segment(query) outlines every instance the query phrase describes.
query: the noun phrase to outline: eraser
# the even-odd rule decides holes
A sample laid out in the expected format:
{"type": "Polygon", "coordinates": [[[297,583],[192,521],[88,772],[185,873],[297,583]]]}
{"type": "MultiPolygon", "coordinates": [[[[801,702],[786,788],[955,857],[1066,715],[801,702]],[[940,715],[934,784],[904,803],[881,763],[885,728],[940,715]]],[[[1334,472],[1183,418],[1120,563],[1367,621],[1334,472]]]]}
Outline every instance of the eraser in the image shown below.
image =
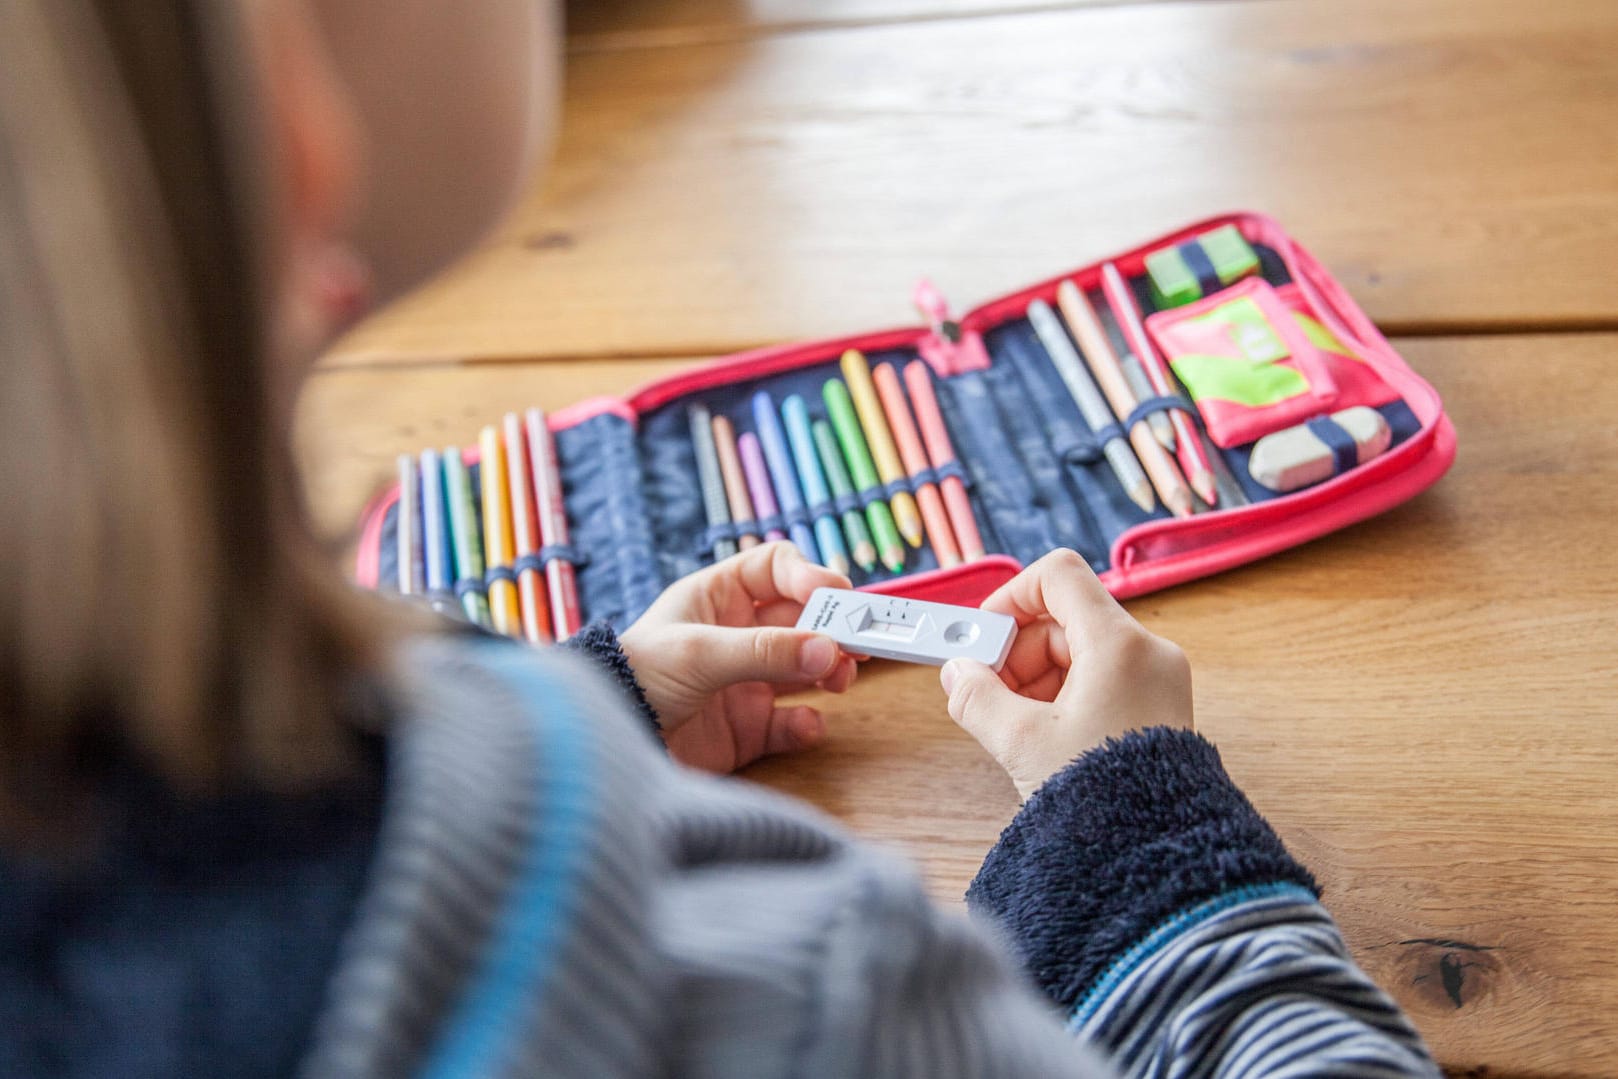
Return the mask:
{"type": "Polygon", "coordinates": [[[1241,279],[1259,272],[1260,262],[1257,255],[1234,225],[1226,225],[1198,236],[1197,242],[1214,268],[1223,285],[1228,286],[1241,279]]]}
{"type": "Polygon", "coordinates": [[[1356,406],[1266,435],[1255,443],[1249,461],[1249,471],[1255,481],[1270,490],[1288,492],[1320,482],[1374,458],[1386,451],[1391,443],[1391,429],[1381,413],[1367,406],[1356,406]]]}
{"type": "Polygon", "coordinates": [[[1166,247],[1148,254],[1145,261],[1154,306],[1159,309],[1182,306],[1201,298],[1202,292],[1198,279],[1185,260],[1179,249],[1175,247],[1166,247]]]}
{"type": "Polygon", "coordinates": [[[1007,658],[1017,627],[1012,617],[978,609],[834,588],[817,588],[812,594],[795,627],[829,636],[848,651],[893,660],[939,666],[954,658],[974,659],[998,671],[1007,658]]]}

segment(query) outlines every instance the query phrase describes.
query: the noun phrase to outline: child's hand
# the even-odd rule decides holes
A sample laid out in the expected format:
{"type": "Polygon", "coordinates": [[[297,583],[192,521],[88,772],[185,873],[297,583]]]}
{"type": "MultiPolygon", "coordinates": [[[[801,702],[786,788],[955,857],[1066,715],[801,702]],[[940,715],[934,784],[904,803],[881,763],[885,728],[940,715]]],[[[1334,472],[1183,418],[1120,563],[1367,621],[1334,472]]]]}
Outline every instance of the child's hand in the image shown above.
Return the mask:
{"type": "Polygon", "coordinates": [[[685,764],[719,773],[729,772],[763,756],[808,748],[824,736],[824,721],[816,709],[807,706],[775,707],[776,692],[816,685],[839,694],[853,684],[857,666],[830,638],[791,628],[815,587],[851,587],[847,578],[809,562],[788,542],[760,545],[673,583],[620,638],[625,653],[659,718],[670,753],[685,764]]]}
{"type": "Polygon", "coordinates": [[[1025,801],[1050,777],[1078,756],[1107,739],[1150,726],[1192,727],[1191,669],[1181,648],[1148,632],[1116,603],[1078,554],[1059,549],[1038,560],[984,601],[982,608],[1014,616],[1020,628],[1005,666],[998,675],[983,664],[957,659],[945,665],[941,673],[950,715],[1007,770],[1025,801]]]}

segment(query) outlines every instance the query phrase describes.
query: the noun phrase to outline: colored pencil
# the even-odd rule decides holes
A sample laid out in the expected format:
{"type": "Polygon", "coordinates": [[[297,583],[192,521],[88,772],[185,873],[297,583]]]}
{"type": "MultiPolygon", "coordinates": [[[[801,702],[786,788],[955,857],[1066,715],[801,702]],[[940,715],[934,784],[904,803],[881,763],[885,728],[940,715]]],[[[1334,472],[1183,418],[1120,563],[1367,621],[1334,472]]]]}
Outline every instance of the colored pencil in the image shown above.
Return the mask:
{"type": "MultiPolygon", "coordinates": [[[[571,541],[556,445],[544,412],[531,407],[524,416],[542,548],[566,548],[571,541]]],[[[576,572],[573,563],[563,558],[553,556],[544,563],[555,639],[564,640],[578,631],[582,621],[580,612],[576,572]]]]}
{"type": "MultiPolygon", "coordinates": [[[[1115,414],[1121,418],[1129,416],[1139,402],[1132,390],[1096,312],[1083,292],[1070,280],[1063,280],[1058,287],[1056,300],[1069,329],[1077,340],[1085,361],[1115,414]]],[[[1192,493],[1168,453],[1155,437],[1149,424],[1141,419],[1128,432],[1129,441],[1160,499],[1176,516],[1187,517],[1193,513],[1192,493]]]]}
{"type": "MultiPolygon", "coordinates": [[[[1074,400],[1086,424],[1095,434],[1113,423],[1113,415],[1074,347],[1055,312],[1042,300],[1035,299],[1028,304],[1027,316],[1055,369],[1074,400]]],[[[1151,485],[1125,439],[1116,435],[1104,441],[1103,452],[1116,477],[1130,499],[1148,513],[1156,507],[1156,501],[1151,485]]]]}
{"type": "Polygon", "coordinates": [[[468,618],[479,626],[492,629],[492,616],[484,589],[485,572],[482,554],[482,537],[475,508],[469,472],[459,450],[453,447],[445,449],[442,456],[449,526],[455,558],[455,590],[468,618]]]}
{"type": "Polygon", "coordinates": [[[443,472],[440,456],[437,451],[429,449],[420,453],[424,565],[428,597],[434,609],[447,614],[458,614],[459,608],[454,601],[454,580],[453,547],[449,531],[443,472]]]}
{"type": "Polygon", "coordinates": [[[512,519],[508,470],[500,432],[490,424],[481,430],[479,440],[481,463],[480,471],[485,562],[489,577],[488,596],[495,629],[503,635],[517,637],[523,634],[523,620],[518,589],[511,574],[515,548],[514,525],[512,519]]]}
{"type": "Polygon", "coordinates": [[[788,519],[788,531],[793,541],[810,561],[821,562],[821,555],[808,523],[792,518],[803,513],[804,505],[787,442],[772,398],[766,391],[760,391],[752,397],[752,408],[756,430],[780,510],[788,519]]]}
{"type": "MultiPolygon", "coordinates": [[[[1139,358],[1157,393],[1166,396],[1175,392],[1173,377],[1148,335],[1129,285],[1115,264],[1108,262],[1102,266],[1102,290],[1128,344],[1139,358]]],[[[1169,417],[1176,435],[1176,455],[1187,482],[1208,505],[1215,506],[1218,502],[1217,485],[1191,418],[1179,410],[1172,410],[1169,417]]]]}
{"type": "Polygon", "coordinates": [[[406,454],[398,457],[399,492],[396,529],[397,549],[397,582],[399,592],[404,595],[418,595],[425,591],[422,543],[420,476],[416,460],[412,455],[406,454]]]}
{"type": "MultiPolygon", "coordinates": [[[[811,425],[811,433],[833,498],[840,500],[853,498],[856,494],[834,432],[826,420],[814,420],[811,425]]],[[[841,512],[841,520],[853,561],[867,573],[874,571],[878,561],[878,555],[866,524],[864,515],[856,508],[841,512]]]]}
{"type": "MultiPolygon", "coordinates": [[[[689,430],[695,455],[697,476],[707,522],[711,529],[731,525],[728,499],[721,474],[719,460],[713,434],[711,413],[704,404],[692,404],[687,411],[689,430]]],[[[737,544],[733,538],[722,536],[713,540],[712,553],[716,562],[737,553],[737,544]]]]}
{"type": "MultiPolygon", "coordinates": [[[[904,371],[904,380],[932,467],[940,471],[958,462],[933,389],[930,370],[923,360],[909,362],[904,371]]],[[[949,475],[939,480],[942,498],[963,560],[970,562],[985,557],[986,552],[964,483],[958,476],[949,475]]]]}
{"type": "MultiPolygon", "coordinates": [[[[861,351],[850,349],[843,354],[840,364],[880,480],[886,486],[906,479],[905,471],[873,382],[868,362],[861,351]]],[[[915,498],[908,490],[900,490],[891,495],[889,502],[898,529],[910,546],[920,548],[924,537],[923,524],[915,498]]]]}
{"type": "MultiPolygon", "coordinates": [[[[751,498],[758,520],[762,522],[774,517],[778,517],[780,512],[770,479],[768,468],[757,436],[750,432],[738,436],[738,451],[751,498]]],[[[765,530],[764,539],[768,543],[786,539],[787,535],[781,528],[770,527],[765,530]]]]}
{"type": "Polygon", "coordinates": [[[806,503],[812,512],[817,507],[825,511],[813,517],[813,526],[818,546],[826,566],[845,576],[850,572],[849,558],[814,443],[806,404],[800,395],[794,394],[784,399],[781,406],[781,414],[806,503]]]}
{"type": "MultiPolygon", "coordinates": [[[[757,521],[740,459],[733,425],[726,416],[713,416],[712,429],[723,483],[726,493],[732,520],[740,526],[751,525],[757,521]]],[[[756,533],[743,531],[738,537],[738,546],[742,551],[758,545],[760,540],[756,533]]]]}
{"type": "Polygon", "coordinates": [[[916,484],[916,499],[931,547],[940,567],[954,566],[961,561],[961,555],[950,525],[938,488],[934,482],[918,482],[917,477],[930,470],[928,457],[919,435],[897,371],[893,365],[884,364],[877,367],[872,376],[905,470],[916,484]]]}
{"type": "Polygon", "coordinates": [[[502,427],[515,541],[514,562],[520,564],[516,574],[524,637],[532,643],[544,644],[553,642],[553,620],[546,597],[544,576],[537,560],[542,543],[535,503],[535,490],[531,474],[531,456],[528,450],[521,419],[516,413],[506,413],[502,427]]]}
{"type": "MultiPolygon", "coordinates": [[[[849,390],[841,380],[832,377],[822,386],[822,394],[832,426],[848,466],[855,489],[862,494],[881,487],[849,390]]],[[[894,573],[902,572],[905,560],[904,544],[887,501],[877,497],[866,506],[866,515],[881,561],[894,573]]]]}

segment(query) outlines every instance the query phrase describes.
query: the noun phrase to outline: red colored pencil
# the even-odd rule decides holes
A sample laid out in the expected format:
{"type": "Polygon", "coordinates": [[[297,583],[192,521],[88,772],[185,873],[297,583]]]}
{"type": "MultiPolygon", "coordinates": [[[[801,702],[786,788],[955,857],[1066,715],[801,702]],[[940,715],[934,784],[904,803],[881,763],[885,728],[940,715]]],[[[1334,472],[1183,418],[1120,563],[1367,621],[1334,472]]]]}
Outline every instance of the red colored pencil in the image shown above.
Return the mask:
{"type": "MultiPolygon", "coordinates": [[[[1102,291],[1131,349],[1140,360],[1156,392],[1162,396],[1174,393],[1172,378],[1161,356],[1150,339],[1128,284],[1114,263],[1108,262],[1102,266],[1102,291]]],[[[1218,499],[1216,481],[1190,418],[1177,409],[1169,412],[1176,434],[1176,455],[1187,481],[1208,506],[1215,506],[1218,499]]]]}

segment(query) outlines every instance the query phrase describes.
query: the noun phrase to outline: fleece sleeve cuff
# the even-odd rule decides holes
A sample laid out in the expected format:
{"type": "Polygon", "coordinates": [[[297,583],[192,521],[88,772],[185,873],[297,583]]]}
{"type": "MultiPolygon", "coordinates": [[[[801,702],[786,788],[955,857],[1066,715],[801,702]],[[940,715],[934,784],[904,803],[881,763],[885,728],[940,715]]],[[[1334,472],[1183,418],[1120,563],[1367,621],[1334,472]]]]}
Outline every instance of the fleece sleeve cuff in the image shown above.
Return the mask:
{"type": "Polygon", "coordinates": [[[1288,854],[1277,835],[1225,773],[1216,748],[1194,732],[1160,727],[1129,733],[1081,756],[1037,791],[1002,834],[967,893],[969,908],[999,924],[1042,989],[1063,1008],[1070,1010],[1116,958],[1160,926],[1193,906],[1244,886],[1291,882],[1319,894],[1311,874],[1288,854]]]}
{"type": "Polygon", "coordinates": [[[559,646],[587,658],[598,665],[624,690],[651,731],[660,736],[661,726],[656,712],[650,704],[611,625],[604,620],[597,620],[584,627],[559,646]]]}

